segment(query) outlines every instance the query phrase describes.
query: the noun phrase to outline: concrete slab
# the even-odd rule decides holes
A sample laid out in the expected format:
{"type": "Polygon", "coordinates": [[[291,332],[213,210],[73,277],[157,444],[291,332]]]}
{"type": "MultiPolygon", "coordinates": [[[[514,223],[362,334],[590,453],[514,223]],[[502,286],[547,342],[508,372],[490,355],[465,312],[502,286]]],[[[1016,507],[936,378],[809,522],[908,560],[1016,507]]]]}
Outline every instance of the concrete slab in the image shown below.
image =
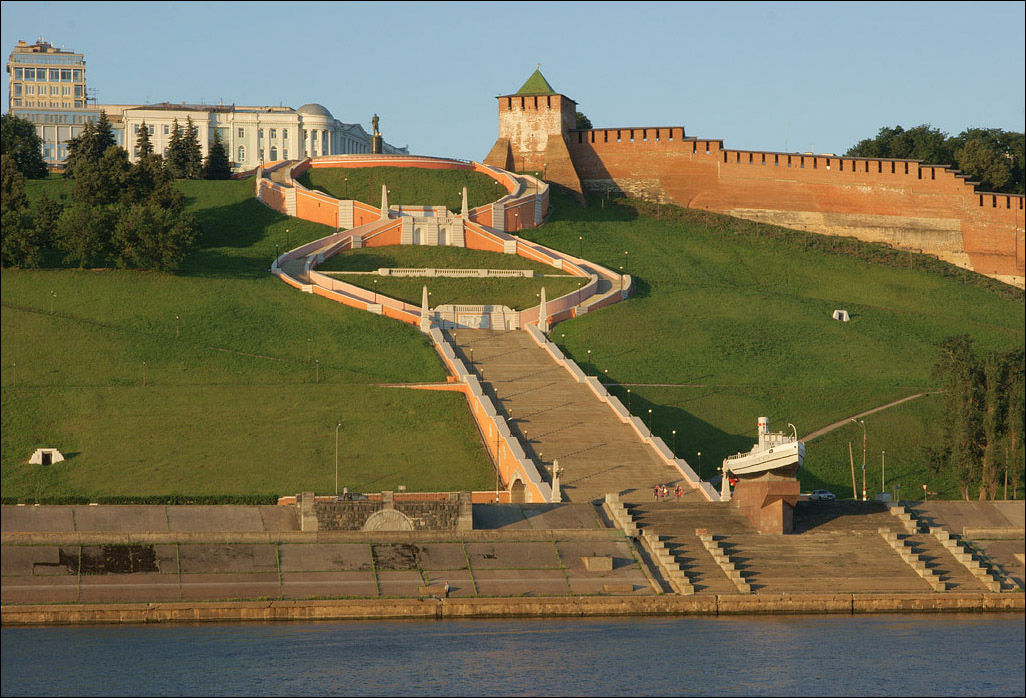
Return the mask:
{"type": "Polygon", "coordinates": [[[1020,500],[1018,501],[1008,501],[994,502],[994,506],[1011,525],[1018,528],[1022,528],[1026,527],[1026,502],[1020,500]]]}
{"type": "Polygon", "coordinates": [[[282,592],[285,597],[294,599],[340,597],[378,597],[378,589],[372,571],[359,572],[347,571],[345,572],[290,572],[282,575],[282,592]]]}
{"type": "Polygon", "coordinates": [[[628,592],[618,591],[617,594],[629,593],[633,595],[651,595],[655,593],[651,586],[645,577],[639,573],[635,576],[613,579],[594,578],[590,579],[577,578],[571,577],[569,581],[569,587],[572,593],[582,595],[601,595],[611,593],[606,590],[606,585],[614,585],[618,586],[625,585],[630,586],[632,590],[628,592]]]}
{"type": "Polygon", "coordinates": [[[523,510],[519,505],[509,505],[477,504],[473,507],[473,526],[475,530],[522,529],[531,529],[523,510]]]}
{"type": "Polygon", "coordinates": [[[468,562],[462,543],[431,543],[420,546],[420,563],[422,568],[436,570],[468,570],[468,562]]]}
{"type": "Polygon", "coordinates": [[[568,530],[604,528],[597,514],[595,506],[590,503],[576,504],[564,503],[562,504],[529,504],[521,505],[526,521],[532,529],[554,530],[568,530]]]}
{"type": "Polygon", "coordinates": [[[264,530],[269,532],[290,531],[296,531],[300,530],[299,508],[295,506],[262,505],[257,507],[263,522],[264,530]]]}
{"type": "Polygon", "coordinates": [[[556,547],[564,566],[573,574],[585,574],[589,576],[594,576],[600,573],[589,572],[582,561],[581,557],[597,557],[608,556],[612,558],[613,571],[604,574],[611,574],[626,568],[637,568],[637,562],[634,558],[628,545],[624,542],[578,541],[558,541],[556,547]]]}
{"type": "Polygon", "coordinates": [[[199,573],[262,572],[273,572],[276,576],[278,570],[276,546],[272,544],[184,544],[179,546],[179,557],[182,574],[199,573]]]}
{"type": "MultiPolygon", "coordinates": [[[[0,556],[0,573],[3,577],[14,576],[31,576],[35,574],[34,569],[37,564],[48,570],[60,564],[60,548],[56,546],[3,546],[0,556]]],[[[72,574],[65,567],[59,574],[72,574]]]]}
{"type": "Polygon", "coordinates": [[[3,506],[0,510],[0,531],[5,533],[14,532],[40,532],[75,531],[73,508],[66,506],[3,506]]]}
{"type": "Polygon", "coordinates": [[[475,543],[466,543],[467,556],[475,573],[480,569],[499,568],[559,568],[561,564],[553,544],[548,542],[475,543]]]}
{"type": "Polygon", "coordinates": [[[169,530],[167,517],[163,506],[74,506],[75,530],[88,532],[103,531],[130,532],[165,532],[169,530]]]}
{"type": "Polygon", "coordinates": [[[476,596],[475,586],[469,570],[426,570],[425,568],[424,573],[428,578],[431,585],[438,584],[444,585],[447,581],[450,586],[449,597],[472,597],[476,596]]]}
{"type": "Polygon", "coordinates": [[[266,598],[277,598],[282,595],[277,573],[230,574],[183,574],[181,578],[181,596],[183,600],[216,600],[266,598]]]}
{"type": "Polygon", "coordinates": [[[569,593],[569,587],[566,578],[561,570],[529,569],[487,569],[474,571],[479,593],[483,596],[554,595],[565,595],[569,593]]]}
{"type": "Polygon", "coordinates": [[[78,581],[77,577],[19,577],[14,580],[5,580],[0,590],[0,600],[3,604],[16,603],[66,603],[78,601],[78,581]]]}
{"type": "Polygon", "coordinates": [[[109,575],[83,576],[81,580],[79,601],[84,603],[105,602],[113,603],[128,602],[163,602],[178,601],[180,597],[179,579],[177,575],[147,574],[131,574],[129,575],[109,575]]]}
{"type": "Polygon", "coordinates": [[[280,545],[281,567],[283,572],[307,571],[311,572],[322,571],[370,571],[372,567],[371,547],[367,544],[334,544],[312,543],[310,544],[284,544],[280,545]]]}
{"type": "Polygon", "coordinates": [[[418,588],[425,584],[424,579],[420,571],[414,570],[387,570],[378,572],[378,581],[382,596],[419,596],[418,588]]]}
{"type": "Polygon", "coordinates": [[[170,530],[184,532],[221,532],[264,531],[264,526],[259,507],[253,506],[205,505],[166,506],[170,530]]]}

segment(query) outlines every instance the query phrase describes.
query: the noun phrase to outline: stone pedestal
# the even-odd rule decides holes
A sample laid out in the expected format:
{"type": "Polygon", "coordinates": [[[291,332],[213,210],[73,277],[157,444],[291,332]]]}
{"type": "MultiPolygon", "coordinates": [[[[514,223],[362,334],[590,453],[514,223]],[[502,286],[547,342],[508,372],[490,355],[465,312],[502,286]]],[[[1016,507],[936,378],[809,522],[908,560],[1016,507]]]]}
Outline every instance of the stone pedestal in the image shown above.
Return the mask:
{"type": "Polygon", "coordinates": [[[770,476],[752,480],[740,480],[734,488],[732,502],[757,528],[761,533],[776,534],[790,534],[793,529],[793,514],[800,492],[800,483],[794,478],[776,478],[770,476]]]}

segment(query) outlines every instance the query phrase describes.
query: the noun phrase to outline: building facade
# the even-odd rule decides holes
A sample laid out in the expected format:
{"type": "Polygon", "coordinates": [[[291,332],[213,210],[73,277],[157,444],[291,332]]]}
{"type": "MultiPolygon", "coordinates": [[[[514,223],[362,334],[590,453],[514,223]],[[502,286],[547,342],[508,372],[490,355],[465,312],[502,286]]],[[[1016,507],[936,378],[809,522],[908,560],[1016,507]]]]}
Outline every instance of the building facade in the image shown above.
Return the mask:
{"type": "MultiPolygon", "coordinates": [[[[254,168],[261,164],[283,160],[341,154],[371,153],[372,136],[358,124],[348,124],[335,119],[325,107],[314,102],[295,109],[288,107],[260,107],[225,105],[198,105],[164,103],[124,108],[121,115],[125,146],[132,161],[139,156],[135,144],[140,130],[145,123],[155,153],[166,154],[175,122],[184,130],[190,118],[196,129],[202,152],[205,158],[216,131],[227,150],[234,169],[240,171],[254,168]]],[[[408,149],[383,143],[383,154],[408,154],[408,149]]]]}
{"type": "MultiPolygon", "coordinates": [[[[112,125],[117,144],[125,148],[134,162],[137,158],[136,140],[144,122],[156,153],[166,153],[175,120],[184,129],[190,118],[196,127],[203,157],[207,154],[215,132],[219,132],[235,171],[250,170],[263,163],[328,155],[371,153],[373,136],[359,124],[345,123],[337,119],[322,104],[310,103],[295,109],[288,107],[178,104],[165,102],[151,105],[113,104],[95,104],[87,96],[84,55],[55,47],[41,38],[33,45],[20,40],[11,52],[7,66],[9,77],[9,112],[34,124],[41,140],[44,160],[51,169],[59,169],[66,160],[68,142],[79,135],[86,124],[97,121],[104,111],[112,125]]],[[[408,154],[408,148],[382,143],[383,154],[408,154]]]]}

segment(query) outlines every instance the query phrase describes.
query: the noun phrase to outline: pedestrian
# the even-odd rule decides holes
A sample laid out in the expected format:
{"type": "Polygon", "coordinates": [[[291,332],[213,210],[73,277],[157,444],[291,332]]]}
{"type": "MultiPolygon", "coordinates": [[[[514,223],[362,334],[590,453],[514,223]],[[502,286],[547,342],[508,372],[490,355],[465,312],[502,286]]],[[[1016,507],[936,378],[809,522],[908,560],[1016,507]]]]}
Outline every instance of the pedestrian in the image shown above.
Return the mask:
{"type": "Polygon", "coordinates": [[[683,491],[680,485],[679,484],[675,486],[674,493],[677,502],[678,501],[679,502],[682,495],[683,491]]]}
{"type": "Polygon", "coordinates": [[[663,499],[664,499],[668,498],[669,494],[669,490],[668,486],[664,484],[662,487],[662,495],[663,499]]]}
{"type": "Polygon", "coordinates": [[[444,585],[444,595],[447,599],[448,598],[450,589],[450,584],[446,581],[444,585]]]}
{"type": "Polygon", "coordinates": [[[656,501],[657,500],[659,499],[660,491],[661,491],[660,486],[659,484],[655,484],[653,490],[653,497],[656,501]]]}

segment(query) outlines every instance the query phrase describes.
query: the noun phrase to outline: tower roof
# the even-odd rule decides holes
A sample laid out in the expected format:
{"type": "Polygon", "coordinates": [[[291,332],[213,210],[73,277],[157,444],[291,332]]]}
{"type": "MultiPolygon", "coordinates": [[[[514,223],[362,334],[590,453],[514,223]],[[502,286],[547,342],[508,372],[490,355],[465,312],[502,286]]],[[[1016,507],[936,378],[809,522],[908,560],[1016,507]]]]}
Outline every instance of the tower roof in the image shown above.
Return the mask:
{"type": "Polygon", "coordinates": [[[540,65],[514,95],[554,95],[558,94],[551,86],[541,73],[540,65]]]}

